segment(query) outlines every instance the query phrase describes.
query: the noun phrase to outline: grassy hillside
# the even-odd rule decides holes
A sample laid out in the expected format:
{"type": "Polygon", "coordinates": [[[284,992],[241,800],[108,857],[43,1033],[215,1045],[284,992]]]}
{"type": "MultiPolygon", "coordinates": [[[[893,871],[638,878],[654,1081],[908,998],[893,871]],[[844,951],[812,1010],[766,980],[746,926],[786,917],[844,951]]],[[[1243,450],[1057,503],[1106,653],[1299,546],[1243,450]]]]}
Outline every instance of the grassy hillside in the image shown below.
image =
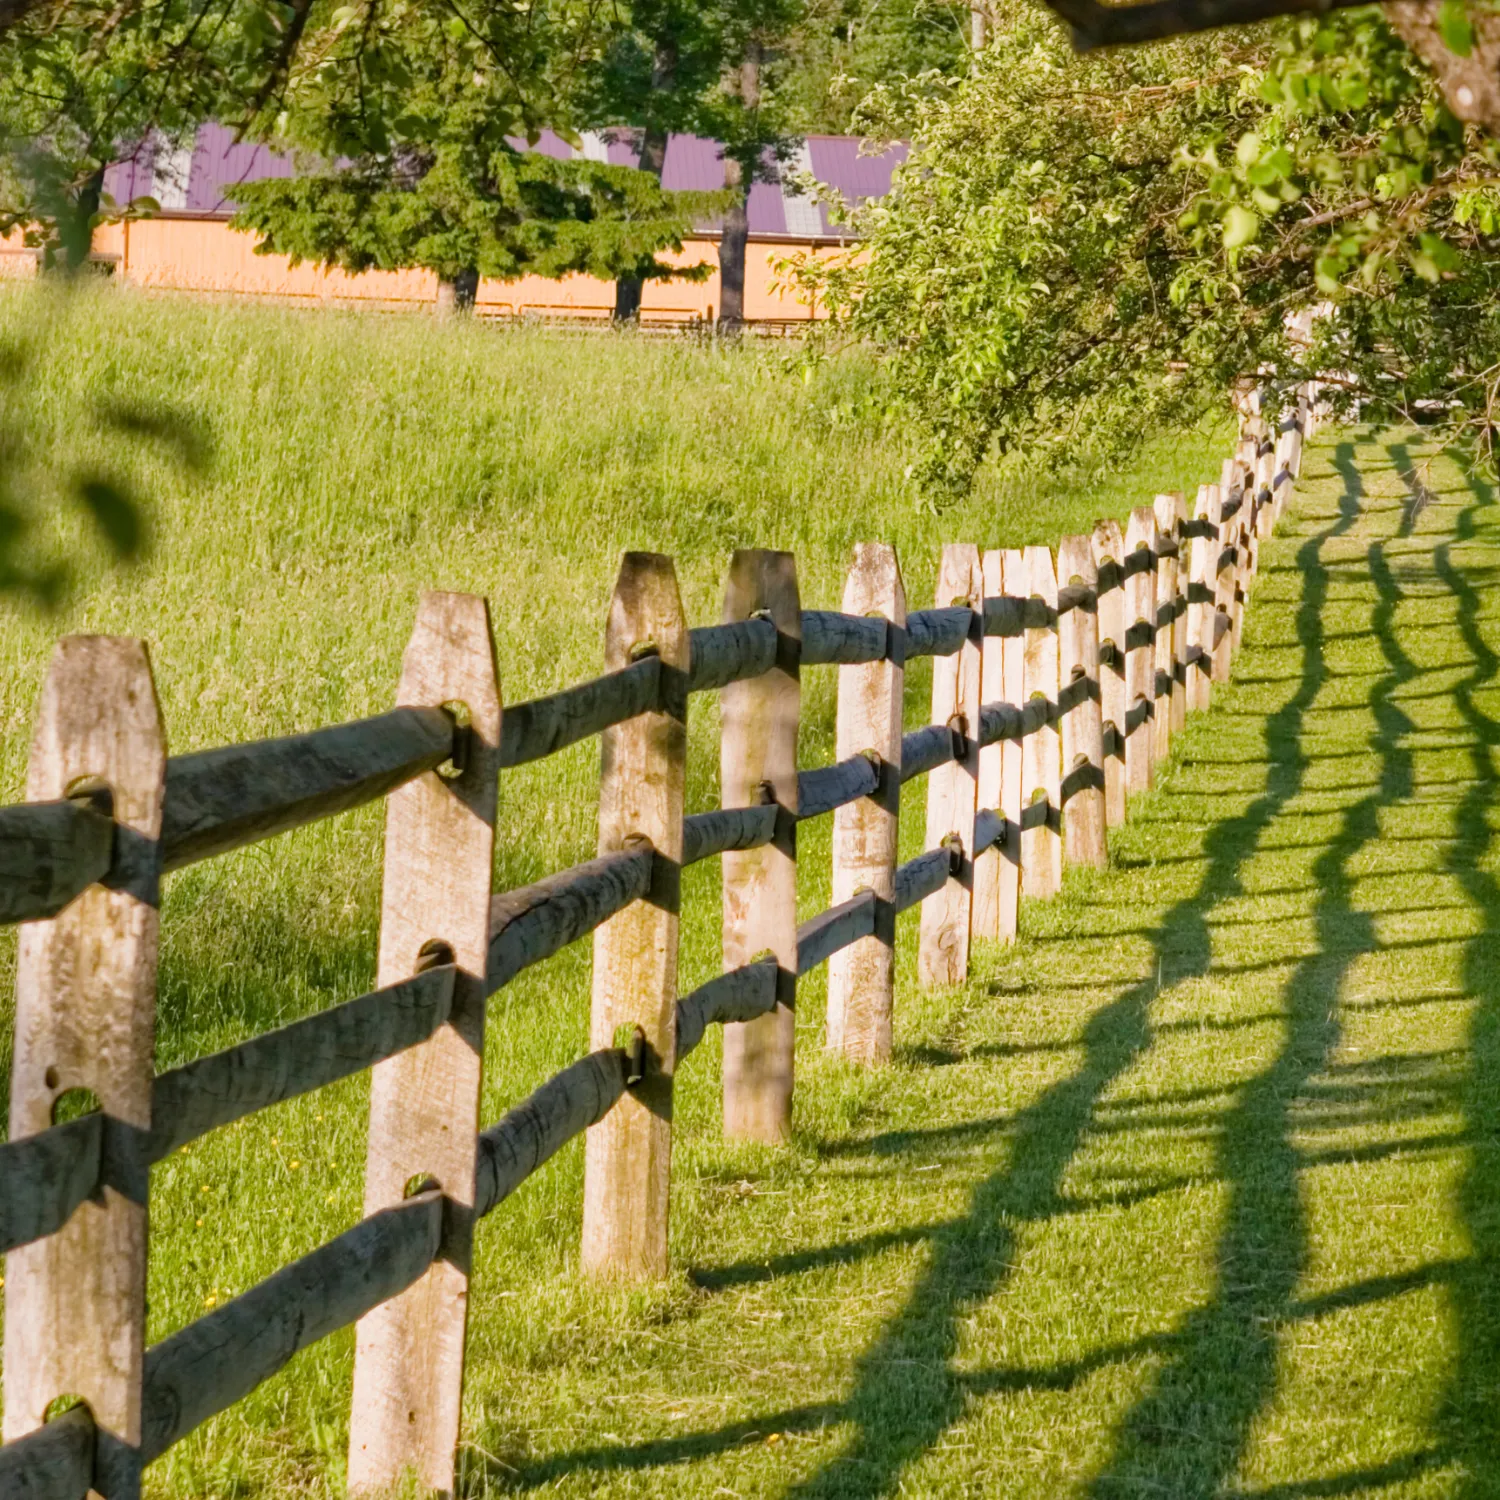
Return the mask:
{"type": "MultiPolygon", "coordinates": [[[[806,605],[836,608],[851,544],[875,536],[898,544],[913,607],[929,603],[940,543],[957,538],[995,546],[1048,540],[1217,473],[1225,429],[1159,441],[1131,468],[1085,486],[989,487],[943,515],[921,507],[902,479],[909,452],[862,413],[872,371],[854,360],[804,378],[784,368],[785,351],[437,326],[423,320],[193,304],[116,292],[79,299],[37,346],[20,409],[42,471],[66,460],[125,471],[149,501],[150,550],[134,568],[107,567],[79,514],[46,502],[33,553],[83,553],[73,598],[51,617],[10,603],[0,641],[0,795],[21,795],[30,722],[52,640],[65,630],[139,634],[150,642],[171,749],[184,751],[377,712],[389,705],[419,589],[470,589],[490,599],[506,698],[520,701],[598,672],[606,605],[619,552],[640,547],[673,555],[691,623],[715,620],[730,549],[761,544],[795,551],[806,605]],[[185,415],[194,441],[121,444],[93,414],[122,401],[185,415]]],[[[369,809],[171,878],[164,899],[158,1066],[165,1067],[365,990],[373,978],[381,818],[369,809]]],[[[267,1114],[198,1144],[154,1174],[150,1337],[157,1339],[350,1224],[359,1215],[365,1089],[362,1079],[267,1114]]],[[[473,1421],[514,1454],[545,1447],[547,1413],[487,1404],[541,1362],[629,1363],[628,1332],[649,1340],[694,1297],[684,1278],[653,1294],[611,1300],[574,1281],[582,1156],[576,1145],[484,1226],[474,1304],[473,1421]]],[[[352,1345],[348,1335],[331,1340],[152,1471],[161,1494],[338,1493],[352,1345]]],[[[584,943],[508,988],[492,1005],[484,1115],[490,1120],[585,1047],[589,953],[584,943]]],[[[497,885],[517,885],[593,853],[597,746],[589,744],[503,779],[497,885]]],[[[687,1066],[680,1091],[676,1257],[688,1266],[731,1231],[738,1184],[772,1167],[771,1157],[717,1141],[716,1042],[687,1066]]],[[[868,1098],[869,1081],[818,1060],[822,984],[814,978],[799,998],[799,1118],[811,1143],[845,1130],[868,1098]]],[[[719,971],[717,867],[692,871],[684,895],[683,988],[719,971]]],[[[831,759],[834,674],[810,670],[804,688],[803,764],[831,759]]],[[[715,705],[694,704],[688,810],[716,804],[715,705]]],[[[801,899],[809,914],[827,904],[827,820],[805,831],[801,899]]],[[[31,337],[39,308],[28,292],[0,293],[0,340],[31,337]]],[[[0,948],[0,1083],[7,1068],[12,946],[0,948]]],[[[920,723],[926,664],[910,673],[909,711],[920,723]]],[[[795,1151],[777,1157],[781,1173],[810,1158],[795,1151]]],[[[910,818],[905,835],[916,852],[921,818],[910,818]]],[[[903,1003],[922,1014],[906,972],[903,1003]]],[[[788,1249],[773,1224],[754,1232],[788,1249]]]]}

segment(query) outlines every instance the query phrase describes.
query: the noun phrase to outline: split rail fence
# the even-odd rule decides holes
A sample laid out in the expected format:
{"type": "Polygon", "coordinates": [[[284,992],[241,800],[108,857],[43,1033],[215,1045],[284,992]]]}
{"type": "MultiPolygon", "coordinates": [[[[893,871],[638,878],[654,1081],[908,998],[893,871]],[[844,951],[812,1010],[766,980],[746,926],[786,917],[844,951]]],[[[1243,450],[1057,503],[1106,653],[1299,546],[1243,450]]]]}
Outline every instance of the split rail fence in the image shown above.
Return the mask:
{"type": "Polygon", "coordinates": [[[353,1492],[379,1491],[412,1475],[430,1491],[453,1491],[473,1228],[565,1143],[587,1129],[582,1260],[596,1274],[647,1279],[666,1270],[673,1075],[711,1025],[723,1025],[723,1123],[730,1136],[777,1140],[791,1127],[796,979],[829,963],[827,1047],[872,1064],[890,1055],[896,915],[920,903],[919,980],[928,985],[963,981],[972,937],[1011,938],[1020,901],[1055,892],[1064,863],[1103,865],[1107,838],[1185,720],[1228,675],[1262,539],[1283,512],[1315,408],[1308,389],[1274,437],[1249,401],[1237,450],[1188,515],[1175,493],[1049,549],[944,548],[935,608],[907,614],[896,554],[882,543],[856,546],[840,612],[802,611],[791,554],[742,550],[732,560],[721,625],[688,629],[669,558],[627,553],[607,616],[605,676],[503,712],[486,604],[472,595],[424,595],[391,712],[358,723],[167,759],[145,647],[132,639],[72,636],[58,643],[38,712],[25,803],[0,810],[0,920],[20,923],[9,1141],[0,1145],[0,1246],[7,1254],[0,1498],[129,1500],[146,1465],[332,1331],[357,1322],[348,1480],[353,1492]],[[373,992],[162,1074],[152,1069],[159,889],[162,874],[381,797],[387,800],[378,986],[373,992]],[[150,1348],[144,1343],[149,1169],[169,1153],[211,1130],[365,1069],[373,1069],[363,1219],[348,1231],[150,1348]],[[593,932],[592,1050],[486,1130],[478,1119],[486,999],[520,972],[593,932]],[[598,857],[517,891],[490,892],[499,772],[602,735],[598,857]],[[675,988],[680,871],[716,854],[722,858],[724,974],[686,996],[675,988]],[[721,692],[721,808],[683,817],[688,697],[721,692]],[[838,664],[837,763],[800,772],[796,763],[800,669],[838,664]],[[797,823],[833,813],[833,907],[798,926],[795,900],[797,823]],[[901,787],[927,776],[926,853],[897,864],[901,787]],[[904,663],[934,657],[931,725],[903,735],[904,663]]]}

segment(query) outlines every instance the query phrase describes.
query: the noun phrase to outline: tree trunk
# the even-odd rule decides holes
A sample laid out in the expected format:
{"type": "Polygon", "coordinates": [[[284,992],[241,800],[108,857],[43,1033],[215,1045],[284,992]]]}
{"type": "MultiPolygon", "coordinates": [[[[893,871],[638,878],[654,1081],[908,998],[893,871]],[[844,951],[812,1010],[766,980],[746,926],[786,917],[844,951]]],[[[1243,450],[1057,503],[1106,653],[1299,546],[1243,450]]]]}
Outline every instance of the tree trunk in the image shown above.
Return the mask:
{"type": "Polygon", "coordinates": [[[57,241],[61,251],[61,268],[70,273],[84,269],[88,264],[91,253],[94,221],[99,209],[103,191],[104,169],[101,165],[79,187],[76,195],[59,214],[56,224],[57,241]]]}
{"type": "Polygon", "coordinates": [[[1437,0],[1393,0],[1382,7],[1386,21],[1403,41],[1430,67],[1449,107],[1459,120],[1476,124],[1492,136],[1500,135],[1500,16],[1485,6],[1471,6],[1466,9],[1475,36],[1468,55],[1454,53],[1442,38],[1439,22],[1440,6],[1437,0]]]}
{"type": "Polygon", "coordinates": [[[437,292],[436,309],[440,316],[450,317],[472,312],[477,296],[479,281],[479,271],[474,268],[465,268],[457,273],[452,280],[439,279],[437,292]]]}
{"type": "MultiPolygon", "coordinates": [[[[662,177],[668,140],[667,131],[658,127],[648,125],[643,135],[639,168],[651,174],[659,183],[662,177]]],[[[621,277],[616,284],[616,302],[614,316],[616,323],[634,321],[639,318],[644,281],[637,277],[621,277]]],[[[653,83],[662,76],[662,49],[658,49],[653,83]]]]}
{"type": "MultiPolygon", "coordinates": [[[[754,175],[739,158],[725,154],[725,187],[736,193],[736,201],[724,217],[719,253],[721,275],[719,329],[732,334],[743,327],[746,248],[748,235],[748,200],[754,175]]],[[[736,91],[747,112],[752,113],[758,108],[760,96],[759,78],[760,46],[751,42],[734,81],[736,91]]]]}

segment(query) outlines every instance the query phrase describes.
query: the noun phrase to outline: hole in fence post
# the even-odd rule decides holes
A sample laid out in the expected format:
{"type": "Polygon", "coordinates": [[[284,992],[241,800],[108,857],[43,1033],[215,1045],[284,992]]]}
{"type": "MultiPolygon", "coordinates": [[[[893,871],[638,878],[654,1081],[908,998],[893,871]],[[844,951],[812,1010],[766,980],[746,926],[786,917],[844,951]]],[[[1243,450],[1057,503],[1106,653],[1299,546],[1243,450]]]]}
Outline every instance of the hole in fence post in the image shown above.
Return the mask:
{"type": "Polygon", "coordinates": [[[639,1024],[623,1023],[614,1030],[613,1047],[625,1056],[625,1083],[628,1088],[640,1082],[645,1074],[645,1065],[647,1042],[644,1030],[639,1024]]]}
{"type": "MultiPolygon", "coordinates": [[[[51,1121],[53,1125],[61,1125],[100,1111],[101,1106],[97,1094],[90,1088],[74,1087],[65,1090],[53,1101],[51,1109],[51,1121]]],[[[48,1087],[56,1087],[56,1070],[48,1069],[48,1087]]]]}
{"type": "Polygon", "coordinates": [[[68,784],[64,795],[67,800],[83,804],[104,817],[113,819],[114,797],[112,788],[100,777],[91,775],[76,778],[68,784]]]}
{"type": "Polygon", "coordinates": [[[452,751],[449,759],[437,768],[438,775],[445,780],[451,781],[459,779],[467,769],[470,759],[470,744],[472,729],[472,716],[468,704],[455,700],[442,703],[440,707],[453,721],[454,726],[452,751]]]}
{"type": "Polygon", "coordinates": [[[441,1185],[435,1177],[427,1173],[416,1173],[409,1177],[404,1185],[403,1198],[407,1200],[429,1191],[441,1191],[441,1185]]]}
{"type": "Polygon", "coordinates": [[[44,1423],[49,1423],[69,1412],[78,1408],[88,1409],[88,1404],[82,1396],[74,1393],[64,1393],[53,1398],[46,1406],[43,1417],[44,1423]]]}
{"type": "Polygon", "coordinates": [[[451,965],[456,962],[456,955],[451,945],[440,939],[430,939],[422,945],[418,952],[414,972],[420,974],[436,968],[451,965]]]}

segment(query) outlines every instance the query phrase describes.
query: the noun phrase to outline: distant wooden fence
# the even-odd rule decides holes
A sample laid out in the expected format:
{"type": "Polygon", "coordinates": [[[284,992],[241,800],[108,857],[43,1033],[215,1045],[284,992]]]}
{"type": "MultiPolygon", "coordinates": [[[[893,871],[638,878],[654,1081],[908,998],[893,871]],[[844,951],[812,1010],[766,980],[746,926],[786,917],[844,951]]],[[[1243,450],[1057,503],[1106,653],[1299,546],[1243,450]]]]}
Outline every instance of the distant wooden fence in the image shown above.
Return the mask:
{"type": "Polygon", "coordinates": [[[1,1497],[126,1500],[139,1492],[141,1468],[333,1330],[358,1322],[348,1485],[368,1493],[413,1474],[429,1490],[453,1490],[473,1227],[566,1142],[587,1129],[582,1259],[598,1275],[647,1279],[666,1271],[673,1077],[711,1024],[724,1026],[723,1121],[729,1135],[776,1141],[789,1132],[793,1095],[793,1000],[798,977],[829,961],[827,1046],[865,1063],[890,1056],[896,914],[921,903],[919,975],[925,985],[963,982],[972,938],[1012,938],[1020,899],[1050,897],[1067,862],[1103,865],[1107,838],[1185,720],[1228,675],[1259,546],[1284,509],[1313,410],[1306,393],[1275,439],[1250,407],[1237,450],[1188,516],[1175,493],[1050,550],[944,547],[935,608],[908,614],[893,549],[857,546],[839,613],[802,610],[790,554],[742,550],[732,560],[721,625],[688,629],[669,558],[626,554],[608,614],[604,677],[503,711],[485,602],[469,595],[424,595],[391,713],[288,738],[167,758],[150,668],[140,641],[77,636],[60,641],[43,693],[24,804],[0,810],[0,920],[26,923],[20,934],[10,1134],[0,1149],[0,1248],[7,1252],[1,1497]],[[153,1042],[160,875],[383,796],[388,798],[377,990],[281,1029],[154,1076],[153,1042]],[[148,1182],[150,1165],[206,1132],[364,1069],[373,1069],[363,1221],[150,1349],[144,1347],[148,1182]],[[520,972],[593,931],[592,1049],[486,1131],[478,1120],[486,998],[520,972]],[[603,738],[598,857],[523,889],[490,893],[498,774],[597,733],[603,738]],[[722,858],[724,974],[686,996],[676,992],[680,871],[716,854],[722,858]],[[692,693],[721,692],[721,808],[684,817],[686,710],[692,693]],[[798,770],[799,670],[838,664],[837,763],[798,770]],[[833,813],[833,907],[799,926],[795,904],[797,823],[833,813]],[[927,775],[926,853],[897,865],[901,786],[927,775]],[[904,663],[934,657],[931,726],[902,734],[904,663]]]}

